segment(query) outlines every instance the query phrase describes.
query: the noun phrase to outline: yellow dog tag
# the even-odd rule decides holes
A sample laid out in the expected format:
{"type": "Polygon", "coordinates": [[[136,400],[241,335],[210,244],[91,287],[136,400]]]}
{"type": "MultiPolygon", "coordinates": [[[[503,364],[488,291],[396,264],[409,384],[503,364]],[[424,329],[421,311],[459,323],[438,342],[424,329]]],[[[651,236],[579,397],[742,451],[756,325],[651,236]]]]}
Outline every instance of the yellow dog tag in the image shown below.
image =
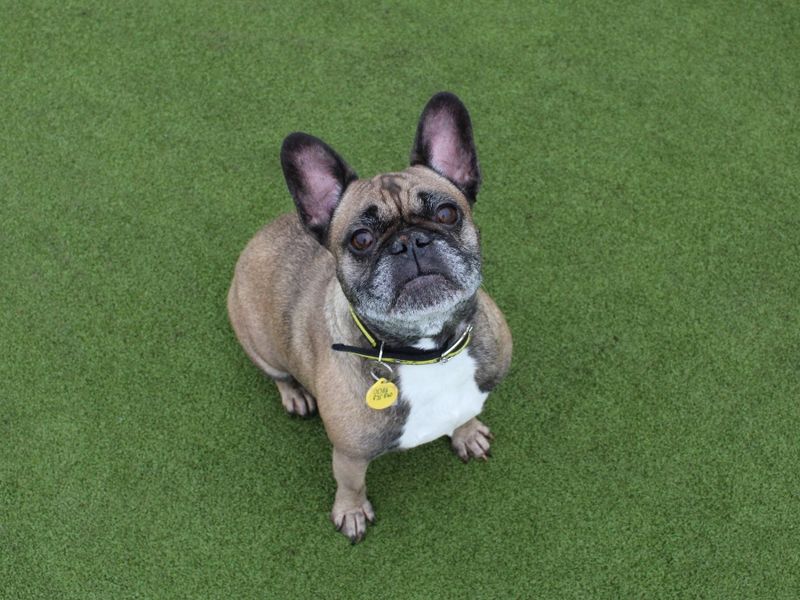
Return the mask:
{"type": "Polygon", "coordinates": [[[368,390],[366,396],[366,403],[371,409],[382,410],[391,406],[397,401],[398,395],[398,388],[393,382],[389,381],[384,378],[379,378],[368,390]]]}

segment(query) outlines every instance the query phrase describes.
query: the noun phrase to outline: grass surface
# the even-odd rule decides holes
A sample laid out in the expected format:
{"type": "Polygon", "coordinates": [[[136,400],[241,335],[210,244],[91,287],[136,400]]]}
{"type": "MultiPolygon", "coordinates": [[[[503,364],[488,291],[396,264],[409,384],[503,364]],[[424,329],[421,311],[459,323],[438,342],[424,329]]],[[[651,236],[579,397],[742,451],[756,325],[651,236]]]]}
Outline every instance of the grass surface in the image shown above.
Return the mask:
{"type": "Polygon", "coordinates": [[[0,28],[0,511],[0,598],[45,598],[797,598],[800,587],[800,232],[800,118],[800,10],[795,2],[531,3],[409,3],[85,2],[5,3],[0,28]],[[276,157],[283,135],[298,128],[324,138],[364,176],[404,167],[419,112],[430,95],[444,88],[458,93],[471,110],[485,182],[476,207],[485,252],[485,285],[505,312],[516,340],[512,373],[488,401],[484,416],[497,435],[492,462],[462,466],[442,441],[375,461],[367,480],[380,522],[357,547],[334,532],[327,518],[334,491],[327,440],[320,422],[289,419],[274,389],[245,358],[227,323],[223,301],[237,255],[257,227],[291,207],[276,157]]]}

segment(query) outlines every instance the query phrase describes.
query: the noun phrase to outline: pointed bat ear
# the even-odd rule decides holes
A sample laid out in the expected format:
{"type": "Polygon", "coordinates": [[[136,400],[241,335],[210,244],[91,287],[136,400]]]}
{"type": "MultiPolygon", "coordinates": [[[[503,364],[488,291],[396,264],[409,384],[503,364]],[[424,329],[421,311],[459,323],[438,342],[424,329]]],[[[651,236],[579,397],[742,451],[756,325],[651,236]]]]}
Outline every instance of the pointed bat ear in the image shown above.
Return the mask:
{"type": "Polygon", "coordinates": [[[416,137],[412,148],[410,160],[411,165],[423,164],[429,167],[455,184],[471,202],[475,201],[481,178],[473,138],[471,121],[466,107],[453,93],[441,92],[432,97],[424,108],[418,125],[416,137]]]}
{"type": "Polygon", "coordinates": [[[294,200],[302,223],[320,242],[324,243],[332,215],[349,183],[356,179],[357,175],[338,154],[323,141],[305,133],[295,132],[286,137],[281,148],[281,163],[288,188],[294,200]]]}

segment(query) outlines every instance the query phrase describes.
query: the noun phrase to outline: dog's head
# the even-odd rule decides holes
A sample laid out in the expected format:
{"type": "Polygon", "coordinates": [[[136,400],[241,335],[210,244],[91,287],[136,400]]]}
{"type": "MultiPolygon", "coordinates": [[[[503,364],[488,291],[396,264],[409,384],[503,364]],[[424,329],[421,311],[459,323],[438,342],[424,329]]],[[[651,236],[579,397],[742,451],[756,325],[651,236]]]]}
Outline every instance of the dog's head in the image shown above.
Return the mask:
{"type": "Polygon", "coordinates": [[[459,99],[451,93],[440,93],[431,98],[422,113],[411,153],[410,167],[402,172],[384,174],[368,179],[360,179],[341,157],[321,140],[302,133],[293,133],[285,139],[281,153],[281,160],[286,181],[305,229],[334,255],[340,285],[356,312],[382,331],[407,339],[437,335],[445,325],[471,306],[481,280],[479,236],[470,213],[481,181],[469,114],[459,99]]]}

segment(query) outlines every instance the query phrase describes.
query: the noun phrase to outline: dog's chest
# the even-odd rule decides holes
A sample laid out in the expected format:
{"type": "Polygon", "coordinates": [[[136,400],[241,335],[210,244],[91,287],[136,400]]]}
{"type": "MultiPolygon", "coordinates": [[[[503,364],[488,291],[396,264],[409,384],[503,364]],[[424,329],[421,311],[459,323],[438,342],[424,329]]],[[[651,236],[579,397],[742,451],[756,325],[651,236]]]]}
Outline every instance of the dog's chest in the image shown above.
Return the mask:
{"type": "Polygon", "coordinates": [[[488,393],[480,392],[475,381],[476,361],[465,351],[445,363],[426,365],[402,365],[399,369],[398,383],[402,399],[408,404],[410,408],[399,443],[399,448],[408,449],[435,439],[444,435],[451,435],[456,428],[480,413],[488,393]]]}

